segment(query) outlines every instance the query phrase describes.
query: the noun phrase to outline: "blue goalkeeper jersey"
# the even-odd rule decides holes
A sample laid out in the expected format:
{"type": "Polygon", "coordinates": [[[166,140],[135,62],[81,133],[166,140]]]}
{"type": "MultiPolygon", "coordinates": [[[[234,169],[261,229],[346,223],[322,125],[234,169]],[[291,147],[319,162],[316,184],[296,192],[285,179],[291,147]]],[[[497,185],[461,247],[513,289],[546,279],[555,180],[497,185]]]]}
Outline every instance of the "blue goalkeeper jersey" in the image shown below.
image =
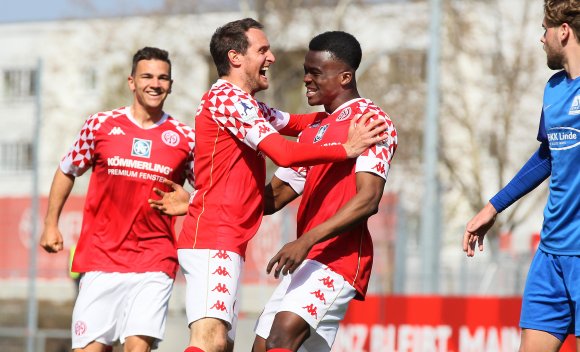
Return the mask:
{"type": "Polygon", "coordinates": [[[560,71],[551,77],[546,86],[544,93],[542,115],[538,135],[540,141],[549,143],[552,162],[548,201],[544,210],[544,219],[539,247],[547,253],[562,255],[580,255],[580,77],[573,80],[569,79],[565,71],[560,71]]]}

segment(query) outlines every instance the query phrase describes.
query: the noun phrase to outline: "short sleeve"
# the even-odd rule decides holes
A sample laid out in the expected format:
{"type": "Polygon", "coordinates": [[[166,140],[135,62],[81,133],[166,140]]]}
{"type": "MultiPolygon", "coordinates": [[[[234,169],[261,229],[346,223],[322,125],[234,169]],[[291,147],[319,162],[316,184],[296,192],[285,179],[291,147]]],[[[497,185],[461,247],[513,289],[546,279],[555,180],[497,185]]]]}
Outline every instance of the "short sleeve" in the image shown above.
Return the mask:
{"type": "Polygon", "coordinates": [[[110,116],[102,113],[98,113],[90,116],[84,123],[71,148],[67,154],[62,159],[60,163],[60,167],[63,173],[75,176],[76,177],[80,176],[92,166],[93,162],[95,147],[95,135],[106,118],[110,116]]]}
{"type": "Polygon", "coordinates": [[[263,115],[265,120],[269,122],[275,130],[279,131],[285,127],[288,123],[290,119],[290,114],[270,107],[264,103],[258,101],[258,106],[261,111],[263,115]]]}
{"type": "Polygon", "coordinates": [[[273,133],[277,133],[274,127],[265,119],[257,101],[248,94],[238,89],[228,86],[222,86],[211,91],[208,97],[209,109],[213,118],[220,127],[228,131],[234,136],[247,145],[256,150],[258,145],[264,138],[273,133]]]}
{"type": "Polygon", "coordinates": [[[297,168],[278,168],[274,175],[279,178],[279,179],[289,184],[292,189],[298,194],[302,194],[303,193],[306,176],[308,171],[308,167],[299,167],[297,168]]]}
{"type": "Polygon", "coordinates": [[[185,125],[186,126],[181,127],[182,131],[186,137],[188,142],[189,153],[187,158],[185,162],[185,175],[188,182],[191,186],[195,186],[194,166],[194,160],[195,138],[195,133],[194,129],[190,127],[185,125]]]}
{"type": "Polygon", "coordinates": [[[378,118],[384,120],[387,125],[387,130],[383,133],[387,135],[387,139],[380,143],[374,145],[361,154],[357,159],[356,162],[355,172],[369,172],[378,175],[386,180],[392,159],[397,146],[397,132],[390,118],[382,111],[378,110],[378,116],[374,119],[378,118]]]}

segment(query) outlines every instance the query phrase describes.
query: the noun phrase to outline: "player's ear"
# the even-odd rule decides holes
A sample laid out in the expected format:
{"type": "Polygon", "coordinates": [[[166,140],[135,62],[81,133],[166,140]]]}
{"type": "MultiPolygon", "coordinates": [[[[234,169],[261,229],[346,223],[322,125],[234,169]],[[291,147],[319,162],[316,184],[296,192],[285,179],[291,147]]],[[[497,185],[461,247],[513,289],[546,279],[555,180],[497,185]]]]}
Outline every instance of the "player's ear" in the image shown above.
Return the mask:
{"type": "Polygon", "coordinates": [[[228,53],[228,58],[231,65],[235,67],[239,67],[241,64],[241,56],[237,51],[233,50],[229,50],[228,53]]]}
{"type": "Polygon", "coordinates": [[[574,38],[574,33],[571,27],[570,27],[568,23],[563,23],[558,29],[558,33],[560,37],[561,42],[564,43],[569,40],[574,40],[577,38],[574,38]]]}
{"type": "Polygon", "coordinates": [[[128,81],[128,86],[131,91],[131,92],[135,92],[135,84],[133,76],[129,75],[127,79],[128,81]]]}
{"type": "Polygon", "coordinates": [[[350,84],[353,78],[353,73],[349,71],[344,71],[346,72],[342,72],[340,76],[341,78],[341,84],[345,86],[350,84]]]}

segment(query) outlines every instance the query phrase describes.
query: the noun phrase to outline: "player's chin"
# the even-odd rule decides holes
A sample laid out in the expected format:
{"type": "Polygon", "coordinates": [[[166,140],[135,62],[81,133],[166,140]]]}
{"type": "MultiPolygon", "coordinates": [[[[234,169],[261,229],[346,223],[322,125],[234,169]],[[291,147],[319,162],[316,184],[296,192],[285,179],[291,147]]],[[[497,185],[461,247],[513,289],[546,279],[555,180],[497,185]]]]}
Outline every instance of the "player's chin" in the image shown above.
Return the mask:
{"type": "Polygon", "coordinates": [[[322,101],[315,95],[311,96],[307,96],[307,101],[310,106],[313,106],[322,105],[322,101]]]}
{"type": "Polygon", "coordinates": [[[267,89],[269,86],[269,79],[264,75],[260,75],[258,83],[261,89],[267,89]]]}

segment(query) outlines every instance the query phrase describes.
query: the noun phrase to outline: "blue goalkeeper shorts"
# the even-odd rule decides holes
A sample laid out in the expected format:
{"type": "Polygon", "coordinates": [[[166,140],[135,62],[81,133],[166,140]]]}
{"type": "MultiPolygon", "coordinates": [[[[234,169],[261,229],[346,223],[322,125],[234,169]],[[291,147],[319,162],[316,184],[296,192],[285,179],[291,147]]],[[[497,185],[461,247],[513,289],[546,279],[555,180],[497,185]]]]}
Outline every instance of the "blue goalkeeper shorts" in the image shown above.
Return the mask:
{"type": "Polygon", "coordinates": [[[574,334],[580,337],[580,321],[576,321],[580,315],[580,276],[580,256],[562,255],[553,255],[538,249],[532,261],[527,278],[523,298],[520,325],[521,329],[533,329],[548,332],[563,341],[568,334],[574,334]]]}

